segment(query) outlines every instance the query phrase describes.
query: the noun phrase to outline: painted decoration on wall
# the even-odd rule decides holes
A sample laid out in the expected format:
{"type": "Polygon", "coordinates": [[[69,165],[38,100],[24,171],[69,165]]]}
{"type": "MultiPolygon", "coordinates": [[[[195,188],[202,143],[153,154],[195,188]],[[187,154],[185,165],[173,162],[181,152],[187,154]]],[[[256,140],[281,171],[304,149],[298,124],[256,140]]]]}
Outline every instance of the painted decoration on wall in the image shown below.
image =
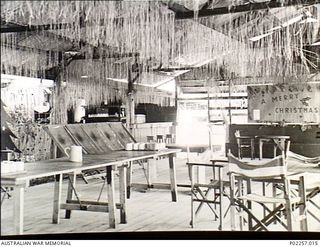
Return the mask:
{"type": "Polygon", "coordinates": [[[320,122],[320,83],[306,84],[280,84],[274,85],[252,86],[247,86],[248,94],[248,120],[252,122],[282,122],[299,123],[320,122]]]}

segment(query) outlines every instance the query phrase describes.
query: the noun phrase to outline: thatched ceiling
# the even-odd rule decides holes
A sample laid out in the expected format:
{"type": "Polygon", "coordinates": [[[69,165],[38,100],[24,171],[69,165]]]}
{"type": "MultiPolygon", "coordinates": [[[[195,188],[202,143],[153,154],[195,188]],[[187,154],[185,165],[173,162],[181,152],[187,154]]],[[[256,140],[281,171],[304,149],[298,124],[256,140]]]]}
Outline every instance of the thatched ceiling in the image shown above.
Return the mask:
{"type": "Polygon", "coordinates": [[[93,59],[106,59],[111,57],[121,59],[129,57],[129,63],[140,63],[147,75],[156,70],[170,70],[170,68],[207,68],[208,77],[219,77],[221,66],[226,67],[228,71],[237,77],[251,76],[289,76],[305,73],[309,74],[319,70],[320,63],[319,46],[311,46],[320,39],[319,27],[320,11],[319,0],[292,1],[262,0],[194,0],[128,1],[1,1],[1,49],[6,55],[1,57],[1,63],[26,69],[43,70],[63,64],[65,66],[73,59],[86,59],[88,63],[93,59]],[[315,22],[303,22],[304,18],[309,16],[305,13],[310,13],[315,22]],[[252,41],[251,39],[268,33],[266,37],[252,41]],[[24,57],[17,54],[16,49],[25,53],[24,57]],[[27,53],[35,53],[29,60],[27,53]],[[231,13],[221,15],[218,11],[231,13]],[[133,55],[139,54],[138,61],[133,55]],[[273,28],[281,26],[279,28],[270,32],[273,28]],[[30,62],[37,65],[30,66],[30,62]]]}

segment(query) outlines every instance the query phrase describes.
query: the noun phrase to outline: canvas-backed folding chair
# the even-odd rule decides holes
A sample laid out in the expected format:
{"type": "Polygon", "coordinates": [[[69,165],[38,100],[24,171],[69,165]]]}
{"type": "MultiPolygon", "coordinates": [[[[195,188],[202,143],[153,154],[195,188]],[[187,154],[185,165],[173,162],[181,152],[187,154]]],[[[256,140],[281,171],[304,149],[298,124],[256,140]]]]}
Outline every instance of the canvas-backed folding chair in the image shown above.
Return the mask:
{"type": "MultiPolygon", "coordinates": [[[[237,207],[248,215],[248,230],[257,231],[268,230],[273,222],[279,222],[287,231],[292,231],[294,226],[294,219],[300,222],[300,230],[307,231],[306,195],[305,188],[304,177],[303,173],[288,176],[284,153],[264,163],[259,165],[241,161],[229,152],[228,156],[229,164],[230,187],[231,205],[231,226],[232,230],[236,230],[236,215],[235,208],[237,207]],[[265,195],[254,189],[253,185],[257,185],[257,183],[264,183],[281,184],[284,192],[276,197],[265,195]],[[268,213],[262,217],[257,207],[253,208],[254,204],[261,205],[264,210],[268,213]],[[297,186],[299,192],[296,196],[291,192],[293,186],[297,186]],[[298,207],[299,216],[294,216],[292,211],[298,207]],[[238,182],[238,193],[235,193],[236,183],[236,179],[238,182]]],[[[243,226],[243,214],[240,212],[240,230],[243,226]]]]}
{"type": "MultiPolygon", "coordinates": [[[[313,176],[313,174],[308,174],[307,172],[306,177],[306,196],[307,202],[310,206],[307,211],[309,215],[315,219],[316,221],[320,222],[320,206],[315,200],[316,196],[320,196],[320,185],[319,176],[313,176]],[[313,210],[319,213],[314,213],[312,209],[310,208],[315,209],[313,210]]],[[[302,166],[306,164],[320,165],[320,156],[314,157],[308,157],[295,153],[291,151],[287,151],[286,155],[288,162],[292,161],[295,162],[299,162],[302,166]]],[[[293,191],[293,193],[298,193],[295,191],[293,191]]]]}
{"type": "Polygon", "coordinates": [[[207,205],[214,216],[214,220],[219,219],[219,230],[222,230],[223,226],[223,220],[225,215],[223,215],[223,211],[225,208],[223,204],[223,197],[228,195],[226,192],[226,187],[229,187],[229,181],[223,179],[222,171],[224,166],[227,162],[226,160],[212,160],[211,163],[198,163],[188,162],[187,164],[190,172],[191,186],[191,219],[190,223],[191,227],[194,227],[196,222],[196,217],[199,213],[203,205],[207,205]],[[204,182],[199,182],[196,178],[194,168],[203,167],[211,168],[212,172],[212,176],[204,182]]]}

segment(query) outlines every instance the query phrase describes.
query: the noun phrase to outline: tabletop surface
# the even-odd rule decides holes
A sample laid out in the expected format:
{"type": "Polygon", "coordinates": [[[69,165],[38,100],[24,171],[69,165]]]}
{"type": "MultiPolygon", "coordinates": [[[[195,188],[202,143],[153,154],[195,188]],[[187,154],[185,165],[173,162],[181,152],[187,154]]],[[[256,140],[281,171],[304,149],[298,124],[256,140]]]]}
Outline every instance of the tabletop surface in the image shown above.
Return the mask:
{"type": "Polygon", "coordinates": [[[43,177],[66,173],[79,172],[85,170],[94,169],[114,165],[120,165],[126,162],[143,159],[178,153],[182,150],[178,149],[163,149],[165,150],[153,151],[115,151],[109,154],[89,155],[83,155],[83,162],[80,163],[72,162],[66,157],[61,158],[28,163],[25,164],[25,172],[15,173],[1,174],[1,182],[4,183],[8,181],[23,182],[27,180],[43,177]]]}
{"type": "Polygon", "coordinates": [[[210,148],[208,144],[183,144],[173,143],[170,143],[166,144],[166,147],[170,149],[182,149],[182,151],[188,151],[188,148],[190,152],[204,152],[205,150],[210,148]]]}
{"type": "Polygon", "coordinates": [[[290,136],[274,135],[258,135],[254,137],[257,138],[261,138],[276,139],[290,139],[290,136]]]}
{"type": "Polygon", "coordinates": [[[237,139],[251,139],[255,138],[255,136],[243,135],[241,136],[236,136],[237,139]]]}

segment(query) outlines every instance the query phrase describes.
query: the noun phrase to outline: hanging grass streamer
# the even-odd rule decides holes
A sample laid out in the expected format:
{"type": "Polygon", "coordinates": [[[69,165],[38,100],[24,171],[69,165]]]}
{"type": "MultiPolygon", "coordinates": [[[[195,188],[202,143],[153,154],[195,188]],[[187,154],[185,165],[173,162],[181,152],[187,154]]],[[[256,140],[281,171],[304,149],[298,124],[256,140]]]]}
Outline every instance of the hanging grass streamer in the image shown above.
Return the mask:
{"type": "MultiPolygon", "coordinates": [[[[48,24],[52,26],[51,30],[28,33],[15,33],[1,34],[1,52],[2,72],[10,74],[22,74],[34,77],[44,74],[46,69],[62,64],[57,51],[76,50],[85,55],[83,62],[73,61],[63,72],[60,79],[68,83],[66,88],[58,88],[60,97],[65,94],[69,98],[59,99],[57,103],[68,108],[73,107],[75,102],[69,101],[70,96],[85,98],[90,105],[98,104],[105,100],[124,100],[127,92],[127,84],[117,83],[106,78],[116,78],[127,79],[129,66],[134,62],[134,57],[120,62],[116,59],[105,59],[109,56],[113,58],[115,54],[139,53],[139,61],[145,72],[160,65],[164,68],[169,67],[199,67],[189,73],[195,78],[214,79],[221,79],[221,67],[225,68],[225,78],[243,78],[247,77],[266,78],[280,78],[284,81],[288,78],[299,78],[310,73],[310,67],[319,70],[314,62],[308,60],[313,56],[317,58],[320,54],[311,54],[307,59],[304,46],[315,41],[319,32],[319,23],[303,23],[297,22],[274,31],[269,36],[253,42],[248,39],[268,32],[274,28],[309,10],[313,17],[320,20],[315,6],[305,7],[298,6],[199,18],[196,10],[194,19],[184,20],[175,20],[174,12],[168,9],[162,1],[1,1],[2,19],[7,22],[28,25],[37,25],[48,24]],[[69,24],[69,28],[54,29],[54,24],[69,24]],[[15,49],[21,43],[34,49],[15,49]],[[81,78],[82,74],[89,77],[85,80],[81,78]]],[[[136,90],[137,103],[172,104],[172,95],[158,94],[156,90],[137,85],[136,90]]],[[[198,3],[187,1],[188,5],[198,10],[198,3]]],[[[152,82],[157,79],[152,73],[148,76],[152,82]]]]}

